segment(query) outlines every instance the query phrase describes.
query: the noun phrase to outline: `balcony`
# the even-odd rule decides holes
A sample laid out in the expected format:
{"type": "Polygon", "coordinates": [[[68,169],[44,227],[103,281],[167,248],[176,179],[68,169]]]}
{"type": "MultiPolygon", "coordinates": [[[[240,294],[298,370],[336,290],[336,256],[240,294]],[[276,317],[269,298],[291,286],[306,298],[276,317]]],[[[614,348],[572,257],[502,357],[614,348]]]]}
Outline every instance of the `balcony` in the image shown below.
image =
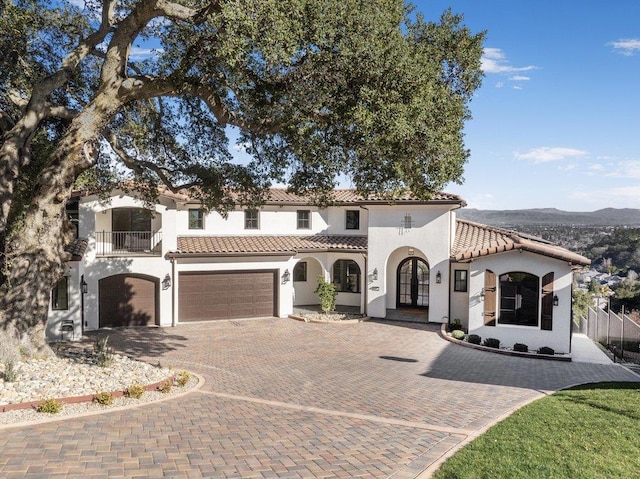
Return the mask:
{"type": "Polygon", "coordinates": [[[111,232],[104,231],[100,232],[96,232],[96,248],[98,256],[161,256],[162,252],[162,233],[159,231],[121,231],[111,232]]]}

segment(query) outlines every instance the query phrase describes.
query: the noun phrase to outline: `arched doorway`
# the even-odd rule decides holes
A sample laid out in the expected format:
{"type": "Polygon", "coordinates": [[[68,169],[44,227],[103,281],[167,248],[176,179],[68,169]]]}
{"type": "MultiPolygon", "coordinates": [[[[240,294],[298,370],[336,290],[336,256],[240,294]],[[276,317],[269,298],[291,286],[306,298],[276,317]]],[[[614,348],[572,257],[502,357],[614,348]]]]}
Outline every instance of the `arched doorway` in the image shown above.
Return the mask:
{"type": "Polygon", "coordinates": [[[426,261],[420,258],[414,257],[410,257],[403,260],[398,267],[397,272],[397,308],[427,308],[429,305],[429,267],[426,261]]]}

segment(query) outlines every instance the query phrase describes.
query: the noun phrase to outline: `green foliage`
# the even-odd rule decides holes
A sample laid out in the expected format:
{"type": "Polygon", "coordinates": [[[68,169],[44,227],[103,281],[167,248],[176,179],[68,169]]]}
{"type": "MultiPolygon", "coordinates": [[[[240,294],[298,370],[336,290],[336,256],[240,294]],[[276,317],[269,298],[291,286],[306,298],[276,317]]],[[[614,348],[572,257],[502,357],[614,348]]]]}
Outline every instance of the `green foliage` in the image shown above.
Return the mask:
{"type": "Polygon", "coordinates": [[[513,350],[517,352],[528,352],[528,347],[526,344],[520,343],[515,343],[513,347],[513,350]]]}
{"type": "Polygon", "coordinates": [[[62,407],[62,403],[57,401],[54,399],[48,399],[43,401],[36,407],[36,411],[40,413],[55,414],[61,411],[62,407]]]}
{"type": "Polygon", "coordinates": [[[498,478],[522,479],[539,478],[570,479],[581,478],[625,478],[636,477],[640,468],[640,442],[637,438],[637,420],[640,416],[640,387],[638,383],[602,383],[585,385],[557,392],[529,404],[497,424],[449,458],[434,475],[434,479],[457,479],[498,478]]]}
{"type": "Polygon", "coordinates": [[[181,371],[176,377],[176,383],[179,387],[183,387],[187,384],[191,377],[191,374],[187,371],[181,371]]]}
{"type": "Polygon", "coordinates": [[[468,342],[472,344],[480,344],[482,339],[479,335],[475,334],[470,334],[467,338],[467,342],[468,342]]]}
{"type": "Polygon", "coordinates": [[[460,319],[457,318],[453,320],[453,321],[449,326],[450,331],[458,330],[462,330],[463,328],[460,319]]]}
{"type": "Polygon", "coordinates": [[[598,240],[593,243],[587,251],[587,255],[592,259],[594,265],[598,266],[601,270],[606,272],[625,271],[629,269],[640,270],[640,228],[617,228],[609,235],[603,236],[598,240]]]}
{"type": "Polygon", "coordinates": [[[498,339],[494,338],[486,338],[483,343],[483,347],[484,346],[497,349],[500,347],[500,342],[498,339]]]}
{"type": "Polygon", "coordinates": [[[463,340],[465,336],[465,332],[460,329],[456,329],[451,332],[451,336],[455,339],[459,340],[463,340]]]}
{"type": "Polygon", "coordinates": [[[100,392],[95,394],[93,401],[94,402],[101,405],[106,406],[113,404],[114,399],[111,393],[107,392],[100,392]]]}
{"type": "Polygon", "coordinates": [[[335,310],[336,306],[336,299],[337,293],[335,287],[330,283],[324,280],[323,276],[318,276],[318,284],[316,290],[314,291],[319,297],[321,307],[325,314],[335,310]]]}
{"type": "Polygon", "coordinates": [[[126,388],[125,394],[127,397],[135,399],[140,399],[144,393],[145,391],[144,387],[142,385],[138,384],[134,384],[126,388]]]}
{"type": "Polygon", "coordinates": [[[550,355],[554,355],[555,353],[554,349],[549,347],[544,346],[538,349],[538,354],[550,355]]]}
{"type": "Polygon", "coordinates": [[[625,279],[618,284],[614,289],[614,294],[611,298],[611,308],[615,311],[620,311],[624,305],[625,312],[636,311],[640,311],[640,281],[636,281],[625,279]]]}
{"type": "Polygon", "coordinates": [[[587,291],[574,287],[572,292],[573,310],[574,319],[582,317],[587,318],[587,309],[594,306],[593,294],[587,291]]]}
{"type": "Polygon", "coordinates": [[[4,372],[3,376],[5,381],[10,383],[15,382],[18,378],[18,374],[15,368],[15,363],[11,360],[9,360],[5,362],[4,367],[4,372]]]}

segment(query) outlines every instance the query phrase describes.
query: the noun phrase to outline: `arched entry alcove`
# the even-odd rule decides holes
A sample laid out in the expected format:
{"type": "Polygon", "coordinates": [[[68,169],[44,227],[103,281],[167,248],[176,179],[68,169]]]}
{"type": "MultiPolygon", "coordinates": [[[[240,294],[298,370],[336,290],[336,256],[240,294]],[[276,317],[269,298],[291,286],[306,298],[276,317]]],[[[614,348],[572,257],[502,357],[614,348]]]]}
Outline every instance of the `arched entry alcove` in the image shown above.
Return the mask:
{"type": "Polygon", "coordinates": [[[396,308],[428,308],[429,304],[429,281],[430,271],[428,263],[422,258],[411,256],[401,261],[397,269],[396,304],[396,308]]]}

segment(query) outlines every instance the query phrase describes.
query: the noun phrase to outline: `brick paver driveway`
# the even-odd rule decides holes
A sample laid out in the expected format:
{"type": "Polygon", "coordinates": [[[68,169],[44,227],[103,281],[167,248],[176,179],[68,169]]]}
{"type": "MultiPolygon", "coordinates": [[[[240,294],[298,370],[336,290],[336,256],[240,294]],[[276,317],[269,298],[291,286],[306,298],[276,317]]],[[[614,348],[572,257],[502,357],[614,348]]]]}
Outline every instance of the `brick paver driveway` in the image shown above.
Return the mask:
{"type": "Polygon", "coordinates": [[[372,321],[358,324],[307,324],[284,319],[185,324],[175,328],[132,329],[113,332],[109,342],[121,351],[152,362],[192,370],[205,378],[205,386],[182,397],[125,410],[26,427],[6,429],[0,433],[0,477],[375,477],[414,478],[440,457],[515,408],[548,392],[578,383],[639,378],[620,366],[553,362],[502,356],[455,346],[439,338],[436,326],[372,321]]]}

